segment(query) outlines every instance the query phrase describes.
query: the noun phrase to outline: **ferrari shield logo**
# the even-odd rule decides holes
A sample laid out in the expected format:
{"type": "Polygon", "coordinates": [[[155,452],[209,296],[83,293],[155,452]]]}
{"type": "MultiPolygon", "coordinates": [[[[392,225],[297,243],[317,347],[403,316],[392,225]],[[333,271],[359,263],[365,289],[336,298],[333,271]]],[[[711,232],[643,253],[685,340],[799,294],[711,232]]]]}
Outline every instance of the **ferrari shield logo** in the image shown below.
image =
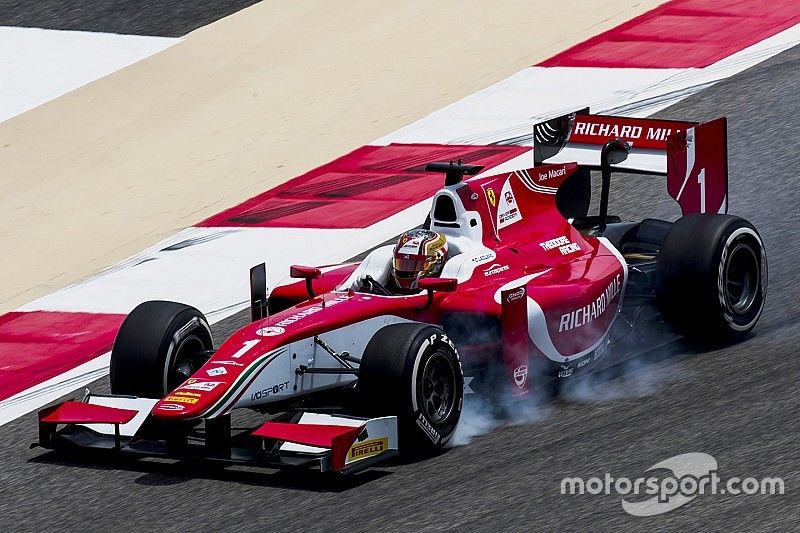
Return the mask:
{"type": "Polygon", "coordinates": [[[494,207],[496,206],[496,195],[493,189],[492,188],[488,188],[486,192],[487,198],[491,206],[494,207]]]}
{"type": "Polygon", "coordinates": [[[526,383],[528,375],[528,365],[519,365],[514,371],[514,379],[516,384],[519,388],[523,388],[526,383]]]}

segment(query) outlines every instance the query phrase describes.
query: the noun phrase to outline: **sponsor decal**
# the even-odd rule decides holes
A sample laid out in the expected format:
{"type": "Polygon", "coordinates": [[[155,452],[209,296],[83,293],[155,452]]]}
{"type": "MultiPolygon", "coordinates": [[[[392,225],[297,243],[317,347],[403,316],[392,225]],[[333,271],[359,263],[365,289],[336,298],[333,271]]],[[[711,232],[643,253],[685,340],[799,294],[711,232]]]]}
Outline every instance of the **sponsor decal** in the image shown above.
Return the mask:
{"type": "Polygon", "coordinates": [[[172,393],[173,395],[182,396],[192,397],[197,398],[201,397],[201,395],[197,393],[188,392],[182,391],[177,391],[172,393]]]}
{"type": "Polygon", "coordinates": [[[589,363],[591,359],[588,357],[586,357],[580,361],[577,365],[576,368],[579,369],[585,366],[589,363]]]}
{"type": "Polygon", "coordinates": [[[166,402],[171,402],[181,404],[191,404],[191,405],[195,404],[200,400],[197,398],[189,397],[174,395],[170,395],[163,400],[166,402]]]}
{"type": "Polygon", "coordinates": [[[576,243],[571,242],[567,245],[559,247],[559,251],[560,251],[562,255],[567,255],[576,252],[580,252],[581,250],[580,246],[576,243]]]}
{"type": "Polygon", "coordinates": [[[223,375],[227,374],[227,370],[223,367],[216,367],[206,371],[206,374],[211,377],[216,376],[223,375]]]}
{"type": "Polygon", "coordinates": [[[570,240],[565,236],[560,236],[538,244],[546,251],[570,243],[570,240]]]}
{"type": "Polygon", "coordinates": [[[495,191],[491,188],[487,188],[486,193],[487,199],[491,206],[495,207],[497,202],[496,197],[495,191]]]}
{"type": "MultiPolygon", "coordinates": [[[[314,305],[287,317],[276,324],[277,327],[284,331],[283,328],[288,326],[306,317],[324,310],[323,306],[314,305]]],[[[326,306],[331,307],[337,305],[342,302],[349,300],[351,296],[347,294],[341,295],[326,301],[326,306]]],[[[273,333],[275,336],[277,333],[273,333]]]]}
{"type": "Polygon", "coordinates": [[[565,236],[560,236],[538,244],[546,251],[558,248],[562,255],[567,255],[571,253],[578,252],[581,250],[580,245],[572,242],[565,236]]]}
{"type": "Polygon", "coordinates": [[[231,366],[238,366],[243,367],[244,365],[243,363],[239,363],[235,361],[229,360],[225,360],[221,361],[216,361],[215,360],[216,364],[231,366]]]}
{"type": "Polygon", "coordinates": [[[256,335],[267,337],[271,336],[275,336],[283,334],[286,330],[282,327],[274,326],[269,326],[267,327],[261,328],[256,331],[256,335]]]}
{"type": "Polygon", "coordinates": [[[507,303],[511,303],[520,299],[524,297],[526,293],[525,287],[520,287],[519,289],[513,292],[509,293],[506,299],[507,303]]]}
{"type": "Polygon", "coordinates": [[[592,355],[592,360],[596,360],[602,357],[605,353],[609,343],[608,339],[605,339],[594,351],[592,355]]]}
{"type": "Polygon", "coordinates": [[[178,404],[163,404],[159,405],[158,410],[169,411],[181,411],[185,410],[185,406],[178,404]]]}
{"type": "Polygon", "coordinates": [[[566,174],[566,170],[565,166],[560,168],[552,168],[545,172],[538,172],[538,181],[541,182],[560,177],[564,176],[566,174]]]}
{"type": "Polygon", "coordinates": [[[568,359],[560,366],[558,373],[558,377],[563,378],[571,376],[574,372],[574,367],[570,363],[568,359]]]}
{"type": "MultiPolygon", "coordinates": [[[[619,138],[628,139],[637,139],[641,137],[643,130],[642,126],[637,126],[614,124],[604,124],[588,122],[577,122],[574,127],[574,135],[582,135],[619,138]]],[[[655,128],[649,128],[648,138],[655,133],[655,128]]],[[[662,135],[659,128],[659,134],[662,135]]]]}
{"type": "Polygon", "coordinates": [[[388,449],[388,438],[383,437],[381,438],[370,439],[362,442],[353,444],[348,452],[348,460],[353,461],[363,459],[374,456],[388,449]]]}
{"type": "MultiPolygon", "coordinates": [[[[665,142],[673,131],[673,126],[667,127],[666,123],[663,127],[649,127],[645,128],[641,126],[609,123],[587,122],[576,122],[572,135],[577,136],[599,137],[610,138],[620,138],[626,140],[630,140],[643,139],[649,141],[656,141],[665,142]]],[[[654,143],[645,143],[650,147],[654,143]]],[[[674,131],[682,131],[679,127],[674,131]]]]}
{"type": "Polygon", "coordinates": [[[561,315],[559,325],[559,332],[567,331],[587,324],[604,313],[610,303],[620,292],[622,285],[621,275],[617,274],[601,294],[589,304],[571,312],[561,315]]]}
{"type": "Polygon", "coordinates": [[[495,263],[493,264],[485,270],[484,269],[483,275],[486,277],[490,276],[509,270],[509,265],[500,265],[495,263]]]}
{"type": "Polygon", "coordinates": [[[498,230],[522,220],[522,216],[515,199],[511,185],[511,180],[507,179],[503,186],[501,193],[501,199],[497,214],[498,230]]]}
{"type": "Polygon", "coordinates": [[[496,258],[496,254],[492,252],[489,252],[476,257],[471,260],[472,262],[477,263],[482,263],[489,260],[496,258]]]}
{"type": "Polygon", "coordinates": [[[285,381],[285,382],[274,385],[252,393],[251,397],[251,401],[259,400],[282,392],[288,388],[289,381],[285,381]]]}
{"type": "Polygon", "coordinates": [[[198,390],[207,392],[212,390],[224,382],[212,381],[194,381],[190,383],[188,382],[179,388],[185,390],[198,390]]]}
{"type": "Polygon", "coordinates": [[[514,369],[514,377],[515,383],[519,388],[523,388],[527,382],[528,374],[528,365],[521,365],[514,369]]]}
{"type": "Polygon", "coordinates": [[[420,412],[416,421],[417,425],[422,429],[431,440],[434,444],[438,444],[441,439],[441,436],[437,430],[433,428],[429,421],[425,418],[423,414],[420,412]]]}

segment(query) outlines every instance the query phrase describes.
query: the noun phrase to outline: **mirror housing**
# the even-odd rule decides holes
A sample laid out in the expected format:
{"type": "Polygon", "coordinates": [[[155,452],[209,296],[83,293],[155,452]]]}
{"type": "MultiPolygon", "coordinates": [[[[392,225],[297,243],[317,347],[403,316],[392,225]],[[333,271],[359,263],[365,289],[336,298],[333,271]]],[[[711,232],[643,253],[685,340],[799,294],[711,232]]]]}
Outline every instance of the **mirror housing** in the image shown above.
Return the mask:
{"type": "Polygon", "coordinates": [[[427,290],[430,292],[436,291],[441,292],[454,292],[458,285],[458,281],[454,278],[440,278],[433,277],[429,278],[424,278],[419,281],[418,286],[422,289],[427,290]]]}
{"type": "Polygon", "coordinates": [[[425,304],[421,309],[426,309],[431,306],[433,299],[433,295],[434,291],[443,292],[453,292],[457,289],[458,281],[454,278],[424,278],[419,280],[418,287],[427,291],[427,300],[425,304]]]}
{"type": "Polygon", "coordinates": [[[298,265],[292,265],[290,268],[290,277],[295,278],[310,280],[316,279],[321,276],[321,270],[318,268],[304,266],[298,265]]]}
{"type": "Polygon", "coordinates": [[[292,265],[290,268],[290,277],[293,278],[305,279],[307,292],[310,298],[314,298],[316,295],[313,286],[313,280],[321,277],[321,270],[317,268],[298,265],[292,265]]]}

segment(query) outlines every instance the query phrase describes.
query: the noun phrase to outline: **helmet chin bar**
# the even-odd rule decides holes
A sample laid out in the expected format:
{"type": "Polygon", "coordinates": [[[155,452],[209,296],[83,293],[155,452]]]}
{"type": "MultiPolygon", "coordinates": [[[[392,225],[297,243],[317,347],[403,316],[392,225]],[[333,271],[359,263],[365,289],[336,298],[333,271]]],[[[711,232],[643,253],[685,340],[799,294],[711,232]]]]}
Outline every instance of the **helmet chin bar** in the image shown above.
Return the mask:
{"type": "Polygon", "coordinates": [[[412,276],[404,277],[406,276],[398,276],[399,271],[392,269],[392,276],[397,287],[400,289],[409,291],[420,290],[418,285],[420,280],[426,277],[425,271],[419,271],[412,276]]]}

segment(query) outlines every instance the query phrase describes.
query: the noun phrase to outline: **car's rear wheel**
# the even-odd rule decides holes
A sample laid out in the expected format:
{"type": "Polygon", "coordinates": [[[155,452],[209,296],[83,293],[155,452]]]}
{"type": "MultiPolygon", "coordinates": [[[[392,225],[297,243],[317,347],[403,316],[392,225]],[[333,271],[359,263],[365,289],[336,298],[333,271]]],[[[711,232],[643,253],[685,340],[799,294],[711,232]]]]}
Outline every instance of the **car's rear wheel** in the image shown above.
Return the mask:
{"type": "Polygon", "coordinates": [[[206,362],[213,347],[212,335],[207,320],[200,311],[188,305],[165,301],[150,301],[138,305],[125,319],[116,337],[111,355],[110,376],[112,394],[129,395],[146,398],[161,398],[188,378],[206,362]]]}
{"type": "Polygon", "coordinates": [[[364,411],[374,415],[394,415],[398,417],[400,451],[415,453],[430,453],[445,446],[454,434],[460,417],[463,400],[463,375],[460,361],[454,346],[440,328],[422,324],[396,324],[384,327],[375,334],[366,347],[360,366],[358,387],[360,403],[364,411]]]}
{"type": "Polygon", "coordinates": [[[767,286],[767,260],[762,241],[756,229],[744,219],[730,215],[694,214],[678,219],[669,230],[659,253],[656,280],[657,300],[666,319],[687,336],[710,340],[734,339],[745,334],[755,326],[764,308],[767,286]]]}

